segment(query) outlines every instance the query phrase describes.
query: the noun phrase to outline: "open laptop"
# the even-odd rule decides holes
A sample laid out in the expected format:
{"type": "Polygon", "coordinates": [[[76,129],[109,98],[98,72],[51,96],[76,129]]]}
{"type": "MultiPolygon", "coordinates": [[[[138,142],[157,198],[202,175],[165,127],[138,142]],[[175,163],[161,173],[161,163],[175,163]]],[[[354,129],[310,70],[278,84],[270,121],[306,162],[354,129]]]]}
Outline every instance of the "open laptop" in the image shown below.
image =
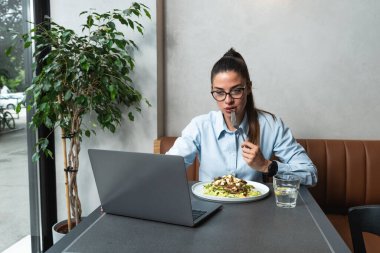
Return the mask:
{"type": "Polygon", "coordinates": [[[183,157],[178,156],[155,154],[89,149],[88,151],[103,211],[107,213],[180,225],[188,226],[192,227],[198,224],[221,207],[221,204],[199,200],[191,200],[190,192],[187,179],[185,166],[183,157]]]}

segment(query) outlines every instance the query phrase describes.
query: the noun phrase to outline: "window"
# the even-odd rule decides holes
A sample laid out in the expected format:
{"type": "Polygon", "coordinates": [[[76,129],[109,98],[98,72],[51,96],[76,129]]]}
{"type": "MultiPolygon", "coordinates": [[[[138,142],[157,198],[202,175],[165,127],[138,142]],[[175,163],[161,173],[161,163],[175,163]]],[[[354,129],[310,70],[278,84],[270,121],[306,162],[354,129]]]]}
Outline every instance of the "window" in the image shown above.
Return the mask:
{"type": "MultiPolygon", "coordinates": [[[[49,15],[49,0],[36,0],[32,3],[27,0],[0,0],[0,88],[4,93],[0,100],[6,104],[4,109],[14,117],[15,125],[14,129],[5,128],[0,131],[0,199],[0,214],[1,218],[0,227],[0,252],[12,245],[17,246],[19,240],[24,240],[28,248],[16,249],[17,252],[33,252],[39,252],[47,250],[52,245],[51,232],[51,227],[56,221],[55,163],[51,160],[42,158],[38,164],[32,163],[31,159],[34,149],[36,131],[28,128],[27,124],[32,115],[23,108],[18,116],[11,105],[11,99],[23,99],[23,93],[32,81],[31,52],[24,49],[20,40],[8,57],[3,53],[14,41],[9,29],[23,33],[29,30],[27,21],[35,17],[35,22],[40,22],[45,15],[49,15]],[[35,13],[30,10],[34,7],[35,13]]],[[[42,135],[47,131],[38,128],[38,134],[42,135]]]]}

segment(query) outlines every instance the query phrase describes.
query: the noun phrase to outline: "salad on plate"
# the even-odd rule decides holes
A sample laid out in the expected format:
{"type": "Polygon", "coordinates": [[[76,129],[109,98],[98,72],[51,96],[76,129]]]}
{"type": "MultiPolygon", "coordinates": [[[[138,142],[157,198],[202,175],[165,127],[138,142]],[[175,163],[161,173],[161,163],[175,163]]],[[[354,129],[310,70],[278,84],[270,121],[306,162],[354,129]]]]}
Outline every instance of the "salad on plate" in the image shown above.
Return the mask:
{"type": "Polygon", "coordinates": [[[250,184],[248,184],[245,180],[237,178],[232,175],[224,175],[226,176],[216,178],[210,183],[204,185],[203,193],[206,195],[221,197],[234,198],[243,198],[260,196],[262,193],[258,190],[256,190],[254,186],[250,184]]]}

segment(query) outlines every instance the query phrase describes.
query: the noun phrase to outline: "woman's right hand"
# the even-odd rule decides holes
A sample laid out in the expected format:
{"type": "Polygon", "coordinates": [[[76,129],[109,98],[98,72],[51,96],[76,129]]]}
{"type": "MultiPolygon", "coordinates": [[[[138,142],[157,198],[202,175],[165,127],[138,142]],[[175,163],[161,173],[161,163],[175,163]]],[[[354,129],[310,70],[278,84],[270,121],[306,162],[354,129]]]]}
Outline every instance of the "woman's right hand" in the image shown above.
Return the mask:
{"type": "Polygon", "coordinates": [[[268,171],[268,167],[271,162],[270,161],[265,159],[261,151],[259,146],[254,144],[254,143],[248,141],[244,141],[241,146],[242,150],[242,154],[243,158],[250,167],[254,169],[263,173],[267,173],[268,171]]]}

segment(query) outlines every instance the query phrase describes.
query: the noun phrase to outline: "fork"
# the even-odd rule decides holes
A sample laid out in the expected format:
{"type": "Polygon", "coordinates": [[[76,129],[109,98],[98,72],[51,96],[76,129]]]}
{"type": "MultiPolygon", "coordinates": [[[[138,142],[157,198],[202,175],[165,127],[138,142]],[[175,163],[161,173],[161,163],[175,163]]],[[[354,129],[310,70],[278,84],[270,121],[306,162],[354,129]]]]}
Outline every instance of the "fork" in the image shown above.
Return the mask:
{"type": "Polygon", "coordinates": [[[243,134],[243,131],[239,126],[236,119],[236,115],[235,111],[232,111],[231,114],[231,123],[233,124],[234,128],[236,128],[238,132],[238,134],[242,136],[244,142],[245,140],[245,138],[243,134]]]}

